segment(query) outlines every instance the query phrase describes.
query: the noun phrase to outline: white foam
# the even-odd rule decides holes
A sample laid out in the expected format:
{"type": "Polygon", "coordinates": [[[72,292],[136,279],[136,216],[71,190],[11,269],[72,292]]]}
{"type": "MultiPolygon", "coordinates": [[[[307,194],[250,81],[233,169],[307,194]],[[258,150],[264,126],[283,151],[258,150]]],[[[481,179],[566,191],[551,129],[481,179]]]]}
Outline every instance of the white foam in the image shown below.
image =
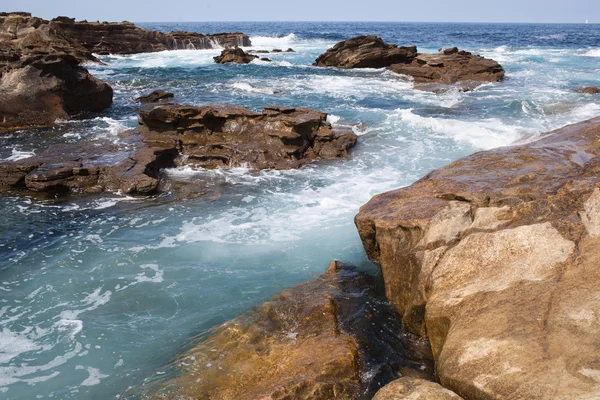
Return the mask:
{"type": "Polygon", "coordinates": [[[285,46],[291,47],[296,41],[296,35],[293,33],[288,34],[288,35],[280,37],[262,36],[251,36],[250,39],[253,47],[260,47],[265,49],[270,50],[274,48],[280,48],[285,51],[288,48],[285,46]]]}
{"type": "Polygon", "coordinates": [[[79,370],[86,369],[89,375],[80,385],[83,386],[93,386],[97,385],[101,383],[101,379],[109,377],[109,375],[102,374],[99,369],[91,367],[86,368],[80,365],[79,365],[74,369],[79,370]]]}
{"type": "Polygon", "coordinates": [[[588,57],[600,57],[600,48],[596,48],[598,49],[592,49],[585,52],[581,55],[588,57]]]}
{"type": "Polygon", "coordinates": [[[8,328],[4,328],[0,333],[0,364],[8,363],[11,360],[21,354],[37,350],[39,350],[41,347],[33,341],[22,335],[12,332],[8,328]]]}
{"type": "Polygon", "coordinates": [[[2,161],[16,161],[34,156],[35,156],[35,152],[31,151],[25,151],[19,150],[16,148],[14,148],[10,151],[12,152],[11,156],[7,157],[2,161]]]}
{"type": "Polygon", "coordinates": [[[273,94],[276,92],[272,89],[267,87],[255,87],[245,82],[236,82],[231,85],[231,87],[239,91],[252,93],[267,94],[273,94]]]}
{"type": "Polygon", "coordinates": [[[208,49],[204,50],[173,50],[151,53],[145,53],[130,55],[112,55],[107,57],[103,57],[103,61],[109,64],[113,70],[121,68],[161,68],[184,67],[189,67],[201,65],[214,64],[213,57],[221,53],[219,49],[208,49]]]}

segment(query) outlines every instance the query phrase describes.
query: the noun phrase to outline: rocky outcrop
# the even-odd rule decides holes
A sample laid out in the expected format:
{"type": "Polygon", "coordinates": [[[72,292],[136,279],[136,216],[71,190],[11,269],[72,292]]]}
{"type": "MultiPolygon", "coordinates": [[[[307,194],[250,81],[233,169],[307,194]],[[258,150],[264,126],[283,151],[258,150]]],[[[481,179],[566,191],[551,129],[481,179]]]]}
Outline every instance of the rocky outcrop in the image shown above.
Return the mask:
{"type": "Polygon", "coordinates": [[[12,63],[0,69],[0,133],[16,130],[50,126],[54,124],[57,119],[66,119],[75,114],[86,111],[101,111],[112,105],[113,89],[107,84],[91,76],[86,69],[78,65],[78,60],[74,56],[65,54],[56,55],[41,55],[19,56],[19,60],[12,63]]]}
{"type": "Polygon", "coordinates": [[[0,163],[0,187],[5,187],[50,193],[73,192],[95,193],[109,190],[114,191],[120,190],[124,194],[146,195],[154,193],[158,189],[160,168],[173,167],[173,160],[177,154],[175,149],[154,149],[136,145],[126,148],[117,146],[110,142],[85,142],[77,144],[59,144],[51,146],[39,155],[13,162],[0,163]]]}
{"type": "Polygon", "coordinates": [[[400,47],[386,43],[380,38],[376,36],[359,36],[339,43],[317,58],[313,65],[324,67],[353,68],[380,68],[387,67],[393,64],[402,63],[410,63],[417,54],[417,50],[416,46],[408,47],[400,47]]]}
{"type": "Polygon", "coordinates": [[[228,48],[223,50],[219,56],[213,57],[214,61],[219,64],[228,64],[232,63],[241,64],[247,64],[258,58],[258,56],[247,53],[242,49],[238,47],[228,48]]]}
{"type": "Polygon", "coordinates": [[[402,377],[392,382],[381,389],[377,393],[373,398],[373,400],[457,400],[461,400],[462,398],[449,390],[434,382],[422,379],[417,379],[410,377],[402,377]]]}
{"type": "Polygon", "coordinates": [[[238,32],[232,33],[223,33],[208,35],[191,32],[178,31],[165,34],[161,32],[149,30],[137,27],[131,22],[101,22],[76,21],[71,18],[59,17],[52,20],[67,35],[82,45],[91,52],[99,54],[130,54],[182,49],[206,49],[237,46],[250,46],[251,42],[248,36],[238,32]]]}
{"type": "Polygon", "coordinates": [[[452,85],[464,91],[470,90],[485,82],[497,82],[504,78],[504,70],[497,62],[463,51],[459,51],[456,47],[448,49],[440,49],[440,54],[418,54],[416,46],[408,47],[399,47],[384,42],[381,38],[374,36],[360,36],[339,43],[317,58],[313,65],[325,67],[352,68],[387,68],[396,73],[411,76],[415,83],[415,88],[428,91],[441,92],[449,89],[448,85],[452,85]]]}
{"type": "Polygon", "coordinates": [[[136,98],[136,102],[137,101],[141,103],[154,103],[170,99],[174,97],[174,94],[170,92],[163,90],[158,89],[160,90],[155,90],[152,92],[146,95],[136,98]]]}
{"type": "Polygon", "coordinates": [[[315,160],[326,160],[347,157],[349,149],[356,144],[357,138],[351,131],[333,129],[327,121],[327,113],[304,108],[266,107],[260,114],[243,107],[231,105],[210,105],[199,107],[175,104],[144,105],[138,110],[139,118],[138,128],[144,140],[150,147],[169,148],[175,147],[181,156],[175,161],[180,165],[195,165],[205,167],[232,166],[247,166],[259,169],[282,169],[297,168],[315,160]]]}
{"type": "Polygon", "coordinates": [[[591,86],[592,87],[585,87],[575,90],[575,92],[582,94],[600,94],[600,88],[591,86]]]}
{"type": "Polygon", "coordinates": [[[411,186],[376,196],[360,210],[355,220],[368,257],[381,265],[388,299],[403,316],[406,329],[430,340],[440,384],[466,399],[590,399],[600,397],[600,367],[597,360],[600,342],[600,299],[598,295],[600,244],[600,117],[551,132],[528,144],[501,148],[472,155],[431,173],[411,186]]]}
{"type": "Polygon", "coordinates": [[[178,377],[169,381],[151,397],[252,400],[259,399],[370,399],[379,387],[398,376],[402,366],[412,366],[423,375],[429,374],[428,365],[420,358],[411,358],[406,350],[426,347],[409,336],[398,335],[395,329],[401,329],[389,308],[376,294],[370,277],[349,266],[333,261],[327,272],[316,280],[293,287],[278,294],[271,300],[240,316],[212,330],[208,337],[180,357],[176,364],[180,372],[178,377]],[[390,326],[385,325],[388,320],[392,321],[390,326]]]}

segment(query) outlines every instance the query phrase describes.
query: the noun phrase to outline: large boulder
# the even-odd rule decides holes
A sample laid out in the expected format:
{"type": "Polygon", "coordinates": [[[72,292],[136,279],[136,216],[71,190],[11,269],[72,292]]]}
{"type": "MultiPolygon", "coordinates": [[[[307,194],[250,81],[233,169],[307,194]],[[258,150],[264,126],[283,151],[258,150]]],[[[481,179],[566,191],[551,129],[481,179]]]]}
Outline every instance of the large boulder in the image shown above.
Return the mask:
{"type": "Polygon", "coordinates": [[[575,90],[575,92],[582,94],[600,94],[600,88],[592,86],[588,87],[586,87],[580,88],[575,90]]]}
{"type": "Polygon", "coordinates": [[[600,367],[598,363],[600,344],[600,267],[600,145],[600,117],[544,134],[534,142],[474,154],[433,172],[409,187],[378,195],[362,207],[355,220],[368,257],[381,265],[388,299],[403,316],[406,329],[430,340],[441,384],[466,399],[600,399],[600,367]]]}
{"type": "Polygon", "coordinates": [[[393,64],[402,63],[410,63],[417,54],[417,50],[415,46],[407,47],[400,47],[386,43],[380,38],[376,36],[359,36],[338,43],[333,47],[317,58],[313,65],[324,67],[353,68],[382,68],[393,64]]]}
{"type": "Polygon", "coordinates": [[[402,377],[390,383],[379,390],[373,398],[373,400],[457,400],[462,400],[462,398],[451,391],[434,382],[423,379],[418,379],[410,377],[402,377]]]}
{"type": "MultiPolygon", "coordinates": [[[[422,373],[428,368],[411,346],[424,347],[408,335],[400,335],[393,329],[401,329],[386,303],[378,298],[372,278],[347,265],[335,261],[330,264],[328,272],[317,279],[283,291],[267,302],[212,330],[204,340],[179,357],[175,367],[179,370],[178,376],[168,381],[150,397],[155,398],[189,398],[230,400],[281,399],[369,399],[384,384],[398,377],[402,365],[411,366],[422,373]]],[[[431,369],[425,373],[431,378],[431,369]]]]}
{"type": "Polygon", "coordinates": [[[205,167],[232,166],[248,166],[259,169],[283,169],[296,168],[315,160],[326,160],[347,157],[349,149],[356,144],[357,138],[351,131],[334,129],[327,121],[326,113],[305,108],[267,107],[260,113],[236,105],[210,105],[199,107],[167,103],[158,105],[144,105],[138,110],[139,118],[138,128],[145,142],[151,147],[176,148],[181,156],[177,161],[178,165],[190,164],[205,167]]]}
{"type": "Polygon", "coordinates": [[[241,64],[247,64],[251,62],[258,57],[258,56],[247,53],[242,49],[238,47],[224,49],[219,56],[212,57],[216,63],[221,64],[228,64],[232,63],[241,64]]]}
{"type": "Polygon", "coordinates": [[[71,55],[65,54],[39,55],[23,56],[18,60],[0,69],[0,133],[15,130],[51,126],[59,119],[67,119],[72,115],[87,111],[101,111],[109,107],[112,103],[113,91],[111,87],[102,81],[91,76],[86,69],[78,65],[78,59],[71,55]]]}

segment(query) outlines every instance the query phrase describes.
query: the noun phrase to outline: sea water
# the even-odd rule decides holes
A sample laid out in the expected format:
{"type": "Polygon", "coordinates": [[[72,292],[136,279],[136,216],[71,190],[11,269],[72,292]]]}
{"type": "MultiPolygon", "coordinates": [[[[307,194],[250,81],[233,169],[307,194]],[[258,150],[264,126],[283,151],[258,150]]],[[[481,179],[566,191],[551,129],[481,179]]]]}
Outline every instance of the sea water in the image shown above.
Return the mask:
{"type": "Polygon", "coordinates": [[[425,24],[401,23],[141,23],[143,27],[165,31],[180,30],[203,32],[242,31],[250,35],[254,49],[292,48],[297,52],[268,54],[273,62],[256,61],[248,65],[217,65],[211,60],[220,50],[184,50],[126,56],[101,56],[104,65],[88,65],[89,71],[115,88],[115,103],[108,112],[59,123],[54,129],[19,132],[0,137],[0,160],[14,160],[36,154],[52,143],[105,139],[119,143],[119,133],[136,126],[136,97],[158,88],[174,92],[176,102],[191,104],[234,103],[259,111],[266,105],[304,106],[326,111],[332,124],[351,128],[360,138],[350,160],[315,163],[295,171],[254,171],[242,168],[206,170],[183,168],[164,171],[175,186],[194,184],[194,194],[181,197],[170,191],[150,198],[137,198],[111,193],[81,198],[44,199],[13,193],[0,197],[0,399],[98,399],[121,398],[158,377],[168,378],[172,359],[189,347],[194,337],[265,300],[280,290],[318,276],[333,258],[369,267],[352,220],[361,205],[378,193],[410,184],[430,171],[473,152],[530,140],[544,132],[600,114],[600,97],[573,93],[574,88],[600,84],[600,25],[425,24]],[[507,71],[502,83],[485,84],[472,92],[427,93],[413,90],[411,80],[382,69],[342,70],[311,67],[316,57],[336,42],[361,34],[377,34],[390,43],[418,46],[421,52],[434,52],[441,47],[456,46],[499,61],[507,71]]]}

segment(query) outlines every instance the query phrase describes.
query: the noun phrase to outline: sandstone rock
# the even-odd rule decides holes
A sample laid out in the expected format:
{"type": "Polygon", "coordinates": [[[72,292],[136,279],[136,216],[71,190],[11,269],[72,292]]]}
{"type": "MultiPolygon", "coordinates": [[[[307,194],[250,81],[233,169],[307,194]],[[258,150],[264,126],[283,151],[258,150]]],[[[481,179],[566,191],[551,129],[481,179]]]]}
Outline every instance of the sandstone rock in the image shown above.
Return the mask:
{"type": "Polygon", "coordinates": [[[112,103],[113,90],[109,85],[91,76],[85,68],[78,66],[78,60],[73,56],[64,54],[27,56],[0,69],[0,133],[15,130],[49,126],[53,125],[57,119],[66,119],[70,116],[85,111],[100,111],[109,107],[112,103]]]}
{"type": "MultiPolygon", "coordinates": [[[[151,397],[155,398],[248,399],[370,399],[378,388],[396,377],[401,364],[411,364],[411,356],[398,350],[407,347],[407,337],[398,334],[394,329],[401,329],[396,318],[375,294],[374,284],[368,276],[347,265],[333,261],[327,272],[318,279],[283,291],[267,302],[211,331],[205,339],[180,357],[177,364],[181,371],[178,377],[169,381],[151,397]]],[[[413,359],[414,366],[420,370],[421,358],[413,359]]]]}
{"type": "Polygon", "coordinates": [[[548,133],[532,143],[477,153],[431,173],[411,186],[376,196],[361,209],[355,220],[367,254],[382,267],[387,297],[401,314],[408,330],[430,339],[441,385],[468,399],[590,399],[600,397],[600,369],[598,362],[600,343],[600,299],[597,288],[600,283],[600,271],[597,267],[600,257],[600,117],[548,133]]]}
{"type": "Polygon", "coordinates": [[[408,399],[413,400],[461,400],[462,398],[449,390],[436,383],[427,380],[408,377],[403,377],[390,383],[377,392],[373,400],[404,400],[408,399]]]}
{"type": "Polygon", "coordinates": [[[215,56],[214,59],[216,63],[221,64],[237,63],[238,64],[247,64],[259,57],[245,52],[239,47],[235,47],[233,48],[227,48],[223,50],[219,56],[215,56]]]}
{"type": "Polygon", "coordinates": [[[156,106],[149,105],[139,108],[139,129],[145,142],[151,147],[176,148],[181,156],[177,161],[178,165],[189,164],[206,167],[229,166],[248,166],[259,169],[281,169],[296,168],[315,160],[324,160],[348,157],[348,149],[356,144],[357,137],[351,131],[335,130],[326,120],[327,114],[306,108],[266,107],[261,114],[242,107],[231,105],[209,105],[201,107],[173,104],[163,104],[156,106]]]}
{"type": "Polygon", "coordinates": [[[166,91],[164,90],[154,90],[154,91],[146,95],[136,98],[136,101],[143,103],[154,103],[173,98],[174,94],[166,91]]]}
{"type": "Polygon", "coordinates": [[[59,144],[51,146],[39,155],[17,161],[0,163],[0,187],[8,187],[33,191],[50,193],[73,192],[95,193],[110,190],[120,190],[125,194],[147,195],[155,192],[159,185],[159,169],[173,166],[173,160],[177,154],[174,149],[153,149],[138,145],[126,150],[109,142],[84,142],[77,144],[59,144]]]}
{"type": "Polygon", "coordinates": [[[410,63],[417,54],[417,50],[415,46],[409,47],[399,47],[385,43],[381,38],[374,36],[359,36],[339,43],[317,58],[313,65],[325,67],[352,68],[378,68],[387,67],[393,64],[402,63],[410,63]]]}
{"type": "Polygon", "coordinates": [[[577,93],[586,94],[599,94],[600,92],[600,88],[596,87],[585,87],[583,88],[582,88],[575,90],[577,93]]]}

